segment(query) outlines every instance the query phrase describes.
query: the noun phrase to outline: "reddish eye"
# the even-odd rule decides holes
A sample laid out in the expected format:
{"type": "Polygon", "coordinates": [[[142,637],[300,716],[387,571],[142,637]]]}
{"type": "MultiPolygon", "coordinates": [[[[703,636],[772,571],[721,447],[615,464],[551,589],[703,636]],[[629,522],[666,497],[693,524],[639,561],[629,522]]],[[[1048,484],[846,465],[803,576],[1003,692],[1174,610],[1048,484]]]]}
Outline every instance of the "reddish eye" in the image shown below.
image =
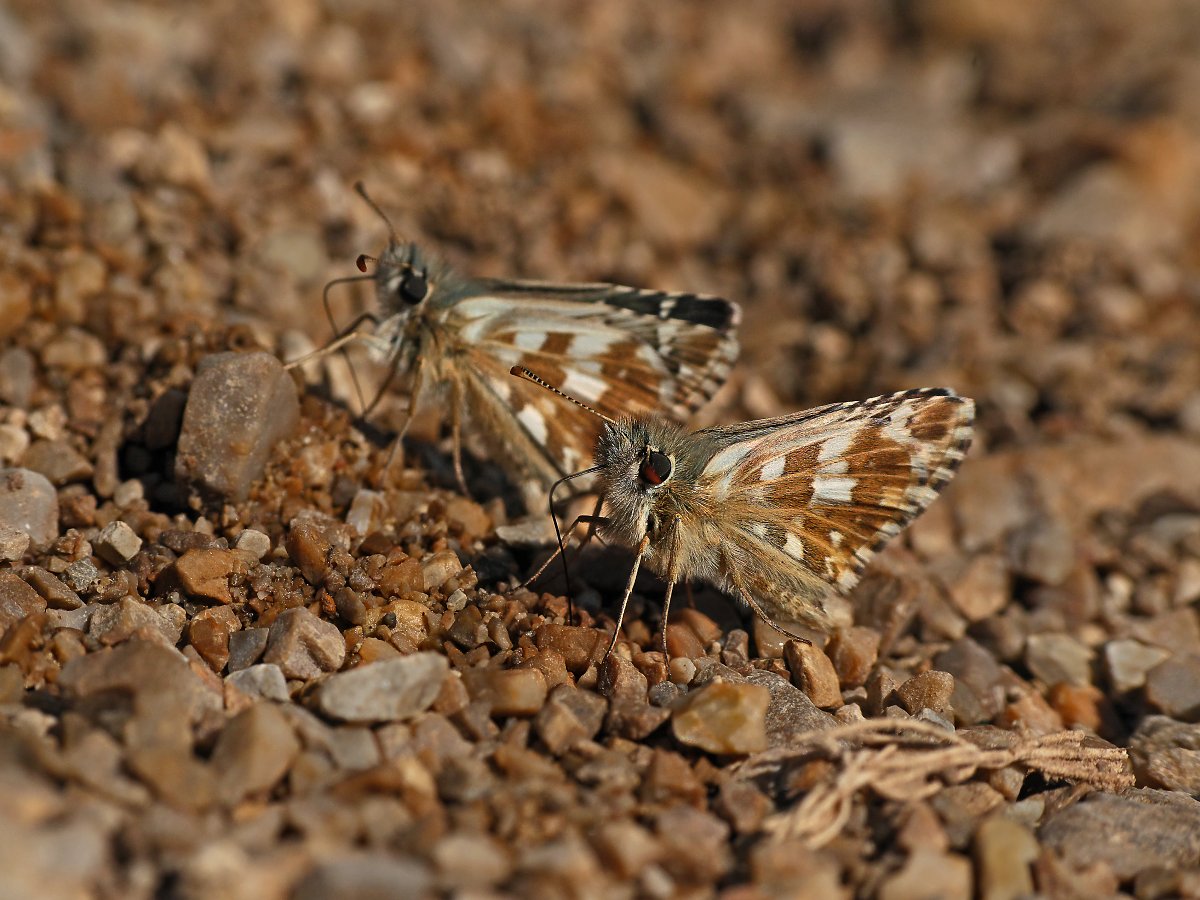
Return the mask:
{"type": "Polygon", "coordinates": [[[646,484],[659,485],[669,478],[672,472],[672,463],[669,457],[652,449],[640,468],[639,476],[646,484]]]}

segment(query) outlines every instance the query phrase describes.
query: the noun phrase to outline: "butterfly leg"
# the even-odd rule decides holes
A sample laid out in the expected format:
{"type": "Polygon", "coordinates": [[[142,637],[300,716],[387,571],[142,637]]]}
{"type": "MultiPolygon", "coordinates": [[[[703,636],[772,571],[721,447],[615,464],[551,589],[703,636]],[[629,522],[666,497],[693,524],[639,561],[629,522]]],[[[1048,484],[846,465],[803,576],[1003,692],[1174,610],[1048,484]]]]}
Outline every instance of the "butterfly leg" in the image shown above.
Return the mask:
{"type": "Polygon", "coordinates": [[[668,582],[664,598],[663,615],[661,633],[661,646],[665,661],[669,662],[670,658],[669,652],[667,646],[667,630],[669,618],[669,613],[672,596],[675,584],[673,580],[668,582]]]}
{"type": "Polygon", "coordinates": [[[650,537],[647,535],[642,538],[635,552],[635,558],[622,599],[612,638],[605,654],[606,658],[612,654],[618,639],[627,607],[640,567],[642,556],[650,542],[650,537]]]}
{"type": "MultiPolygon", "coordinates": [[[[413,417],[415,402],[420,395],[423,372],[422,361],[419,357],[414,365],[410,386],[408,392],[408,401],[403,414],[403,419],[390,447],[383,468],[384,473],[389,472],[394,462],[403,467],[404,460],[403,440],[413,417]]],[[[375,397],[364,412],[364,416],[369,415],[380,401],[399,368],[394,365],[375,397]]]]}
{"type": "Polygon", "coordinates": [[[806,644],[813,643],[809,638],[785,628],[770,618],[740,581],[736,574],[736,570],[730,565],[727,557],[722,553],[724,568],[727,576],[743,600],[759,618],[772,628],[788,637],[806,644]]]}
{"type": "Polygon", "coordinates": [[[463,401],[461,389],[456,381],[451,393],[451,425],[452,459],[455,475],[460,492],[466,497],[470,498],[470,493],[467,487],[462,462],[462,411],[463,401]]]}
{"type": "MultiPolygon", "coordinates": [[[[605,517],[586,515],[580,515],[574,521],[564,532],[564,543],[579,525],[586,523],[590,526],[577,550],[582,548],[595,532],[595,525],[605,525],[608,521],[605,517]]],[[[540,577],[550,565],[557,558],[565,551],[559,547],[532,575],[514,589],[514,591],[526,588],[540,577]]]]}
{"type": "Polygon", "coordinates": [[[283,368],[289,370],[323,358],[335,352],[344,351],[346,345],[358,341],[369,340],[369,335],[362,334],[354,331],[350,331],[339,336],[324,346],[291,361],[284,363],[283,368]]]}

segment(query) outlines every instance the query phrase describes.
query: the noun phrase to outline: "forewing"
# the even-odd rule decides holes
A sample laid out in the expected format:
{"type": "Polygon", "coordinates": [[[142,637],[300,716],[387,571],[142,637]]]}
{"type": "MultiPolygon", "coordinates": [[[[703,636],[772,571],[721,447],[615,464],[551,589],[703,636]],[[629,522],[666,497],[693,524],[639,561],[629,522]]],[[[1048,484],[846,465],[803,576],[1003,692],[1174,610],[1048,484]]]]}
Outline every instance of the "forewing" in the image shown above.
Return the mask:
{"type": "Polygon", "coordinates": [[[974,402],[944,389],[921,389],[814,409],[791,416],[700,432],[718,447],[700,476],[718,506],[736,512],[737,525],[760,543],[767,555],[779,554],[844,591],[855,585],[864,566],[892,538],[929,505],[952,476],[973,438],[974,402]]]}
{"type": "Polygon", "coordinates": [[[538,354],[528,358],[529,367],[556,386],[611,415],[657,410],[681,422],[710,398],[728,377],[738,350],[735,332],[741,313],[736,304],[718,297],[650,291],[608,284],[573,285],[493,281],[481,283],[481,295],[461,299],[453,308],[465,342],[513,360],[512,364],[526,364],[512,350],[538,354]],[[549,373],[534,369],[535,361],[552,367],[549,373]],[[555,380],[556,375],[572,379],[571,386],[555,380]],[[572,388],[577,388],[586,395],[574,395],[572,388]]]}
{"type": "MultiPolygon", "coordinates": [[[[456,354],[473,383],[473,402],[494,403],[516,419],[518,435],[495,424],[525,449],[516,451],[542,457],[531,466],[543,475],[567,474],[589,465],[603,420],[509,374],[514,365],[524,366],[567,394],[613,418],[640,412],[661,411],[680,421],[711,396],[727,376],[738,348],[732,330],[737,321],[737,306],[718,298],[660,294],[604,285],[560,286],[506,282],[506,289],[461,299],[448,314],[454,318],[446,332],[456,337],[456,354]]],[[[472,411],[499,420],[500,413],[486,409],[472,411]]]]}

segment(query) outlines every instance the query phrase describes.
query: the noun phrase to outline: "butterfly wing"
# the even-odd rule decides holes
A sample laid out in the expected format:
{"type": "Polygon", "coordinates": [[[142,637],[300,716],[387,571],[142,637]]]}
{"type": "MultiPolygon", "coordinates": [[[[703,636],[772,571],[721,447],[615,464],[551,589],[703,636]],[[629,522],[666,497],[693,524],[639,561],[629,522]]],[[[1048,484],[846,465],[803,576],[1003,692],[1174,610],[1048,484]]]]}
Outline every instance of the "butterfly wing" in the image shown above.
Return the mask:
{"type": "Polygon", "coordinates": [[[699,478],[717,506],[730,512],[724,519],[738,530],[739,560],[754,593],[791,588],[793,594],[811,598],[818,580],[846,592],[856,584],[864,566],[891,539],[928,506],[953,475],[973,437],[974,403],[945,389],[920,389],[813,409],[795,415],[699,432],[716,447],[699,478]]]}
{"type": "Polygon", "coordinates": [[[712,396],[728,376],[738,349],[734,331],[740,314],[737,305],[716,297],[646,291],[611,285],[553,285],[534,282],[480,282],[480,293],[462,297],[448,309],[446,332],[456,343],[471,412],[509,443],[511,456],[528,461],[528,468],[545,482],[588,465],[603,421],[508,373],[514,365],[524,366],[573,397],[611,417],[658,410],[681,421],[712,396]]]}

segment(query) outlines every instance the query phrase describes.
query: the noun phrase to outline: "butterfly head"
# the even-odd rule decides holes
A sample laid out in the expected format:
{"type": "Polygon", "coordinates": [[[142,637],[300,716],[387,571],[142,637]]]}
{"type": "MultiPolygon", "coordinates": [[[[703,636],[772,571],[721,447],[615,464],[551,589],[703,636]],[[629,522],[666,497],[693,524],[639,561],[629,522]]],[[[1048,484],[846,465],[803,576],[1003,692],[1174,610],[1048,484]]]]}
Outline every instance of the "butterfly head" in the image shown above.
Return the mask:
{"type": "Polygon", "coordinates": [[[680,427],[664,419],[652,417],[638,417],[606,426],[597,443],[595,456],[604,484],[604,495],[608,503],[612,520],[633,539],[647,532],[653,533],[673,519],[674,515],[689,505],[697,472],[693,453],[689,450],[688,437],[680,427]]]}
{"type": "Polygon", "coordinates": [[[390,314],[407,312],[423,304],[433,291],[436,283],[431,268],[418,247],[414,244],[392,241],[377,261],[375,276],[377,295],[383,309],[390,314]]]}

